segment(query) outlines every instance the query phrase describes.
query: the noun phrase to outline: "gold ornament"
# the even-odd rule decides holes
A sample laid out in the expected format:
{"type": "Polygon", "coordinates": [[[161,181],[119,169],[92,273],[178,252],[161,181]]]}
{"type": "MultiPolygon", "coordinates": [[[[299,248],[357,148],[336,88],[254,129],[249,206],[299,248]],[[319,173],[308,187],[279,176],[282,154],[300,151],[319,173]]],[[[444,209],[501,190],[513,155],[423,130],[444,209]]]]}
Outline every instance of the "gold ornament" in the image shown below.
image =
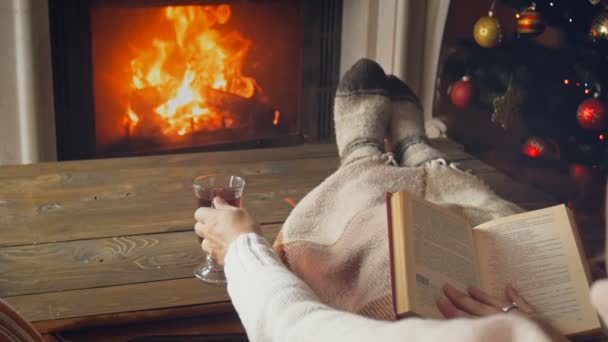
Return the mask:
{"type": "Polygon", "coordinates": [[[499,44],[502,39],[502,35],[500,23],[497,18],[493,16],[491,11],[488,16],[481,17],[474,25],[474,38],[477,43],[481,46],[485,48],[492,48],[499,44]]]}
{"type": "Polygon", "coordinates": [[[604,10],[604,12],[595,17],[592,22],[589,34],[594,41],[601,40],[608,40],[608,12],[604,10]]]}
{"type": "Polygon", "coordinates": [[[520,110],[521,105],[524,99],[524,93],[518,86],[514,86],[511,81],[504,95],[494,99],[493,104],[494,108],[494,112],[491,119],[493,123],[498,124],[505,130],[508,130],[514,123],[517,118],[521,115],[520,110]]]}

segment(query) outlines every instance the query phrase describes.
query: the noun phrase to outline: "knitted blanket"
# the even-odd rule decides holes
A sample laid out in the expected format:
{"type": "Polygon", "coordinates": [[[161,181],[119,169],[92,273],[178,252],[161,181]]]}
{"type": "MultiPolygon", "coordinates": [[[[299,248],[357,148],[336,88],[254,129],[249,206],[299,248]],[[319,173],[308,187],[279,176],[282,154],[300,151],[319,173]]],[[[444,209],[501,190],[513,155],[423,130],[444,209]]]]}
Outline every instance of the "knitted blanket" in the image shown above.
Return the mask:
{"type": "Polygon", "coordinates": [[[435,160],[416,168],[396,167],[385,163],[386,157],[378,155],[360,159],[343,166],[303,198],[287,219],[275,242],[275,249],[289,268],[309,285],[323,302],[335,308],[379,319],[394,319],[392,311],[385,193],[404,190],[459,213],[475,225],[503,216],[521,212],[520,208],[498,197],[478,178],[448,165],[443,160],[435,160]]]}

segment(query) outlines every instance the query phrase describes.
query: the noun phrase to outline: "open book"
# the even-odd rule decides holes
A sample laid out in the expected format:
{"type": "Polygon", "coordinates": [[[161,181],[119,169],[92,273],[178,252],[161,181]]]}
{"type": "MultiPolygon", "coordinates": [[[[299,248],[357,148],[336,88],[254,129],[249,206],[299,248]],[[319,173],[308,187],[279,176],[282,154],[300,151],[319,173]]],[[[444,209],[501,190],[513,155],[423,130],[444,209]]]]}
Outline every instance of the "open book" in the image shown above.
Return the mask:
{"type": "Polygon", "coordinates": [[[600,322],[589,300],[589,273],[574,220],[567,207],[561,205],[498,219],[473,227],[462,217],[432,203],[404,192],[387,195],[393,302],[396,317],[415,315],[430,318],[443,318],[436,306],[436,300],[443,295],[441,288],[447,282],[464,291],[469,285],[476,286],[499,298],[505,298],[505,286],[509,283],[550,323],[562,333],[568,335],[591,333],[600,328],[600,322]]]}

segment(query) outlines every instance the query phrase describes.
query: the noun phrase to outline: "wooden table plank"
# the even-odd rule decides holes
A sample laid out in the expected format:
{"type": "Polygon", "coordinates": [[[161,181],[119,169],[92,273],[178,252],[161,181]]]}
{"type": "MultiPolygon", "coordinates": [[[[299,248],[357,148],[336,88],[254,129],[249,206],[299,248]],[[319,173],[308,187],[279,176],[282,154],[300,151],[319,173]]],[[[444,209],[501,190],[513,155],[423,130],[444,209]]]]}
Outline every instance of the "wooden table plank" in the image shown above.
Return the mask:
{"type": "Polygon", "coordinates": [[[207,318],[226,315],[235,313],[235,309],[231,303],[227,301],[217,303],[175,307],[115,313],[99,315],[82,316],[69,318],[39,321],[32,322],[34,326],[39,332],[44,333],[95,327],[100,327],[106,330],[110,326],[135,324],[145,322],[159,323],[168,319],[176,319],[180,320],[190,317],[203,317],[207,318]]]}
{"type": "MultiPolygon", "coordinates": [[[[131,275],[125,275],[131,278],[131,282],[124,282],[120,279],[115,279],[116,284],[121,283],[125,285],[107,286],[98,284],[91,288],[84,286],[77,289],[26,295],[11,296],[2,298],[12,305],[25,317],[32,322],[57,320],[88,316],[93,312],[97,316],[133,311],[150,310],[161,308],[228,302],[229,298],[224,288],[208,285],[194,278],[192,274],[193,266],[202,260],[203,254],[194,242],[194,248],[189,247],[191,257],[184,258],[192,262],[182,270],[182,278],[158,281],[139,282],[145,280],[146,275],[138,277],[131,275]]],[[[111,272],[112,267],[121,264],[128,267],[129,262],[111,261],[103,266],[109,266],[104,270],[81,276],[83,281],[99,280],[106,277],[94,277],[100,273],[112,278],[117,278],[111,272]]],[[[273,242],[280,228],[280,225],[263,226],[263,235],[268,241],[273,242]]],[[[182,242],[195,240],[189,232],[157,234],[159,236],[176,235],[181,237],[182,242]]],[[[51,276],[49,277],[68,286],[75,286],[78,279],[63,279],[51,276]]],[[[73,276],[77,275],[63,266],[59,266],[54,270],[63,271],[73,276]]],[[[133,253],[136,249],[131,248],[131,259],[133,263],[137,262],[137,252],[133,253]]],[[[47,272],[44,267],[38,266],[38,271],[47,272]]],[[[138,266],[132,264],[131,268],[135,272],[138,266]]],[[[73,244],[78,242],[66,242],[61,244],[73,244]]],[[[153,277],[150,272],[146,277],[153,277]]]]}
{"type": "Polygon", "coordinates": [[[476,175],[491,187],[496,193],[496,194],[505,199],[521,206],[527,203],[545,203],[547,207],[558,203],[550,196],[526,185],[513,180],[502,173],[493,172],[491,173],[481,173],[476,175]]]}
{"type": "Polygon", "coordinates": [[[241,323],[237,314],[233,312],[229,314],[219,314],[181,318],[170,317],[162,322],[153,322],[147,321],[137,324],[132,324],[126,327],[113,327],[109,329],[103,326],[95,328],[62,333],[61,337],[69,341],[104,342],[129,341],[135,340],[144,341],[179,341],[183,342],[208,341],[211,336],[217,337],[211,341],[247,341],[244,328],[241,323]],[[234,337],[241,335],[238,339],[234,337]]]}
{"type": "Polygon", "coordinates": [[[206,165],[223,165],[284,160],[292,160],[335,157],[338,155],[336,145],[332,143],[325,144],[308,144],[288,147],[214,152],[178,154],[172,154],[152,156],[121,158],[99,159],[80,161],[50,162],[26,165],[9,165],[1,167],[0,179],[9,179],[21,177],[38,177],[50,174],[61,173],[98,172],[147,168],[156,166],[161,167],[198,167],[206,165]]]}
{"type": "Polygon", "coordinates": [[[292,207],[283,200],[287,197],[298,200],[337,168],[337,158],[318,158],[316,159],[282,160],[270,162],[192,167],[165,167],[99,172],[95,171],[67,174],[53,174],[37,177],[23,177],[8,181],[0,181],[0,246],[27,244],[153,233],[189,229],[193,223],[192,215],[195,205],[190,180],[197,175],[221,172],[242,174],[246,179],[245,200],[247,207],[256,214],[261,223],[283,222],[292,207]]]}
{"type": "Polygon", "coordinates": [[[97,315],[162,308],[225,302],[229,300],[225,288],[206,284],[193,277],[181,279],[96,288],[38,294],[3,298],[28,320],[33,322],[38,321],[61,319],[75,317],[88,316],[93,313],[97,315]]]}
{"type": "MultiPolygon", "coordinates": [[[[191,228],[188,232],[167,233],[64,242],[3,248],[0,252],[0,297],[4,297],[31,294],[110,286],[185,278],[191,278],[194,267],[203,261],[203,254],[191,228]]],[[[274,241],[281,224],[263,226],[264,235],[270,241],[274,241]]]]}

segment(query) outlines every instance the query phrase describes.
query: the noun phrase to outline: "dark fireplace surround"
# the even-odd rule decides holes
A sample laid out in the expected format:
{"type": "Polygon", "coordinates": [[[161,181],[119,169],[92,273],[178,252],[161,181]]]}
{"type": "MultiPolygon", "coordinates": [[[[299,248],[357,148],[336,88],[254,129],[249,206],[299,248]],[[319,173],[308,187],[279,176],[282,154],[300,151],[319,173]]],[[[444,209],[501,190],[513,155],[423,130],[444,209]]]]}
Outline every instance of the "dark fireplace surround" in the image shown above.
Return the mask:
{"type": "Polygon", "coordinates": [[[290,145],[306,142],[332,140],[333,130],[332,109],[335,90],[339,75],[342,0],[226,0],[222,1],[204,0],[49,0],[49,10],[50,20],[57,147],[59,160],[73,160],[182,152],[207,151],[290,145]],[[92,28],[91,7],[100,3],[120,3],[120,6],[149,7],[191,5],[203,5],[261,3],[267,4],[278,3],[296,6],[300,17],[299,74],[294,75],[293,82],[297,82],[299,96],[293,113],[281,113],[293,117],[290,129],[260,137],[236,139],[232,141],[207,139],[197,146],[184,146],[180,145],[159,147],[141,142],[121,144],[116,148],[100,152],[97,147],[96,134],[94,75],[92,44],[92,28]]]}

